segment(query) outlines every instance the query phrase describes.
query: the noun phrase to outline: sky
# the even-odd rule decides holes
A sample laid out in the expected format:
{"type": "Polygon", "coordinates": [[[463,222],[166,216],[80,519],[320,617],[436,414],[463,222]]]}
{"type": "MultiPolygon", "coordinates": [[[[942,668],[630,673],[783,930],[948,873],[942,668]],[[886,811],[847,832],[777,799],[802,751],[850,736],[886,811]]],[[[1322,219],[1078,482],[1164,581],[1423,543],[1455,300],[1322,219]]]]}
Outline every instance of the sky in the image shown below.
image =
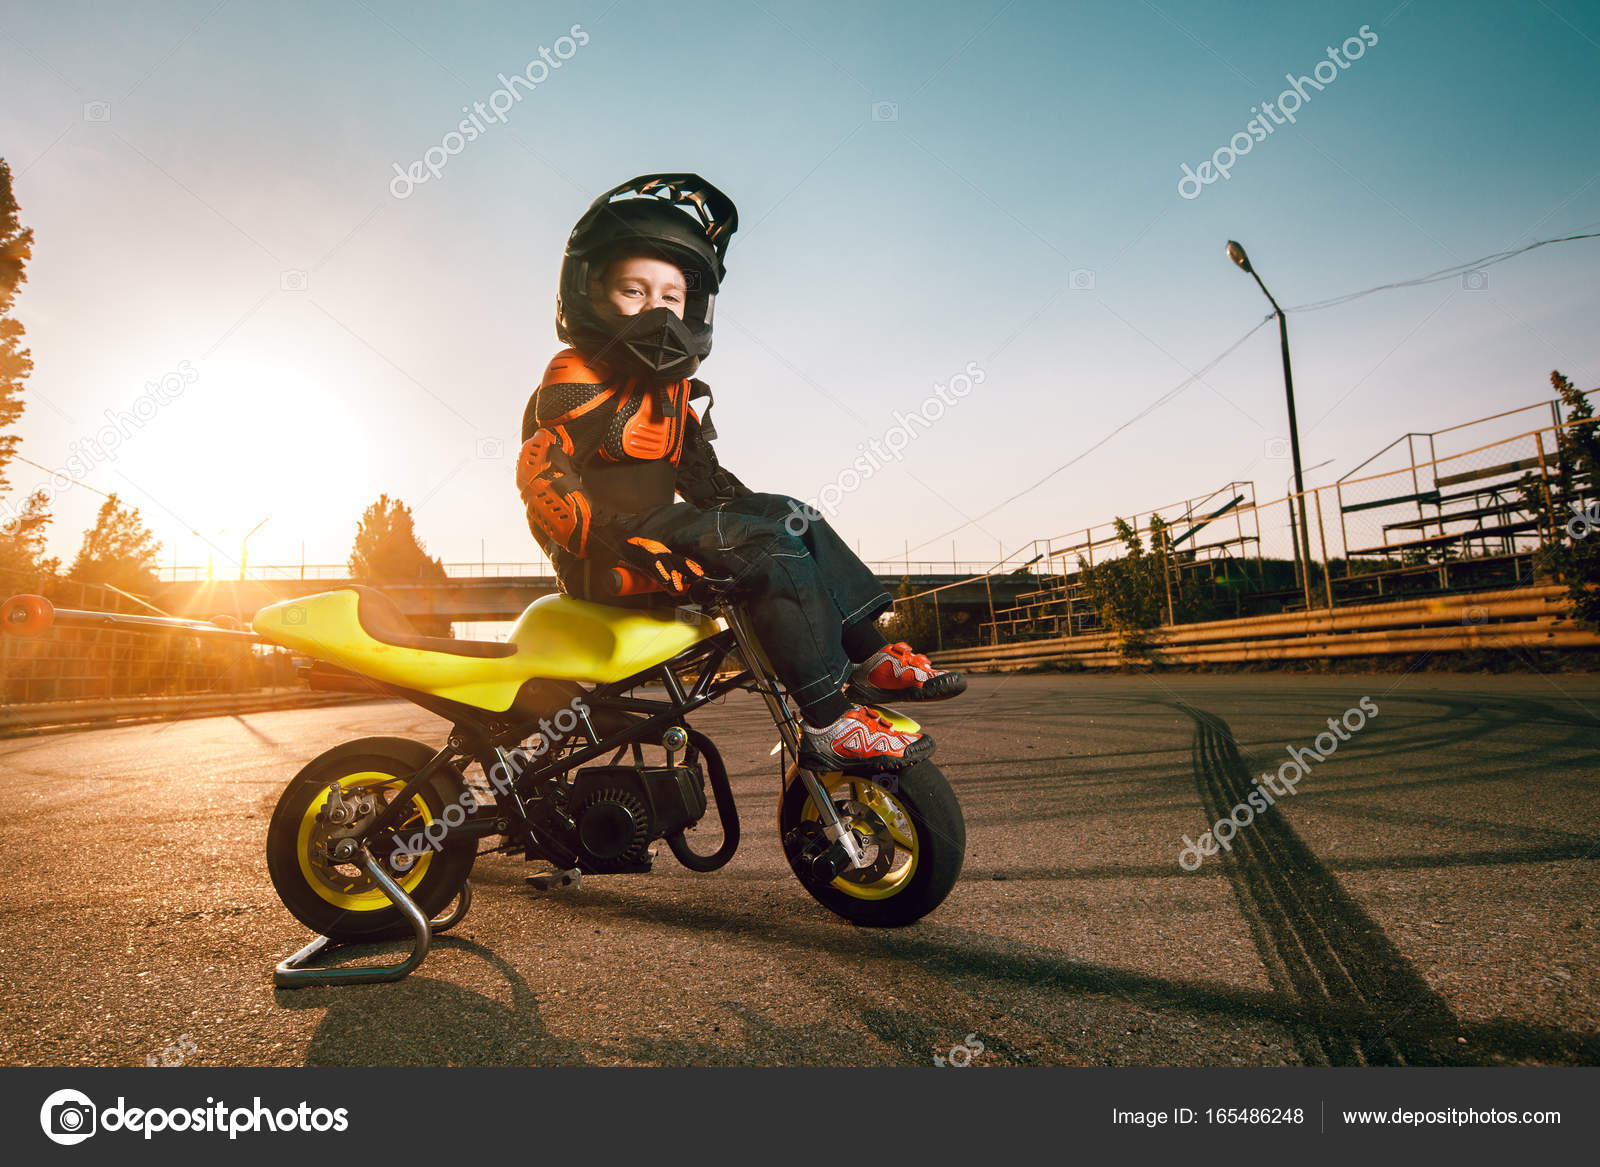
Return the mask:
{"type": "MultiPolygon", "coordinates": [[[[0,143],[35,250],[16,308],[34,357],[19,453],[62,474],[50,550],[69,561],[107,491],[137,506],[162,544],[161,565],[236,567],[246,532],[250,564],[343,563],[362,510],[382,492],[408,502],[427,550],[449,563],[537,561],[512,477],[522,409],[552,354],[555,285],[566,234],[596,194],[643,172],[697,171],[740,207],[708,361],[721,462],[754,488],[812,499],[832,483],[832,521],[865,558],[995,560],[1036,539],[1249,480],[1263,497],[1284,491],[1286,419],[1276,329],[1264,328],[1170,401],[1114,432],[1229,348],[1269,311],[1258,287],[1223,252],[1237,238],[1286,308],[1462,264],[1483,255],[1600,227],[1600,10],[1592,0],[1263,3],[649,3],[621,0],[463,4],[204,0],[137,5],[0,0],[0,143]],[[476,101],[505,109],[468,143],[456,130],[476,101]],[[900,445],[899,456],[847,474],[872,440],[900,445]],[[943,415],[905,442],[888,436],[917,410],[943,415]],[[1041,488],[968,523],[1070,460],[1041,488]]],[[[1600,239],[1536,249],[1482,273],[1289,316],[1302,447],[1310,484],[1334,480],[1405,431],[1426,431],[1548,398],[1551,368],[1590,388],[1600,382],[1600,239]]],[[[12,501],[49,476],[14,462],[12,501]]]]}

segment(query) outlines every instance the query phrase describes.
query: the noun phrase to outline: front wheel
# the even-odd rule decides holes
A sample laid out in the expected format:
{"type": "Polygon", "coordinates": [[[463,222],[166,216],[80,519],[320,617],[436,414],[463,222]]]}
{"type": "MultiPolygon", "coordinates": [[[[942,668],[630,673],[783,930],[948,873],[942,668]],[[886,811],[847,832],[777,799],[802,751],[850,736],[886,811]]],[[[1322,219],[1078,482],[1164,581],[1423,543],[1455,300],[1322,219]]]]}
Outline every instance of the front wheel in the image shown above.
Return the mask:
{"type": "Polygon", "coordinates": [[[966,827],[958,801],[941,771],[928,760],[901,770],[893,791],[876,781],[835,772],[818,775],[844,822],[855,832],[870,864],[862,869],[848,869],[829,882],[819,882],[809,860],[819,847],[826,847],[819,811],[795,768],[791,767],[779,808],[780,835],[792,870],[810,894],[829,910],[857,924],[881,927],[903,926],[921,918],[941,904],[957,881],[964,860],[966,827]]]}

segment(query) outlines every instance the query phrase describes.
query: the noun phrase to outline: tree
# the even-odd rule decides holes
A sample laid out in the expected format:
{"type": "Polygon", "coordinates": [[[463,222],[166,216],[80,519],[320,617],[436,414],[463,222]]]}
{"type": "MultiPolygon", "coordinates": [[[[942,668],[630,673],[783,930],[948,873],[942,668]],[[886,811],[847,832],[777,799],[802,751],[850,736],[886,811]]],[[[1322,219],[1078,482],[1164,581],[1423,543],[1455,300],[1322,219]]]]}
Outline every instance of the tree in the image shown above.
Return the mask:
{"type": "Polygon", "coordinates": [[[91,584],[107,584],[130,593],[148,595],[157,585],[157,555],[160,545],[145,526],[138,510],[121,503],[113,492],[100,508],[94,528],[85,533],[83,543],[69,571],[70,576],[79,582],[91,584]]]}
{"type": "MultiPolygon", "coordinates": [[[[32,230],[22,228],[8,163],[0,158],[0,431],[15,424],[23,411],[22,385],[32,369],[31,353],[21,345],[23,326],[9,315],[19,287],[26,279],[26,265],[31,256],[32,230]]],[[[49,498],[43,490],[30,495],[18,513],[9,501],[0,502],[0,569],[30,574],[56,575],[60,561],[44,558],[44,532],[51,518],[48,510],[49,498]]],[[[17,435],[0,433],[0,493],[8,485],[5,472],[19,441],[17,435]]]]}
{"type": "MultiPolygon", "coordinates": [[[[22,347],[23,326],[9,315],[18,289],[26,279],[25,268],[31,256],[32,230],[21,227],[18,205],[14,197],[10,167],[4,159],[0,159],[0,431],[16,423],[24,408],[21,396],[23,382],[33,368],[29,350],[22,347]]],[[[5,471],[19,440],[15,434],[0,435],[0,489],[6,485],[5,471]]]]}
{"type": "Polygon", "coordinates": [[[1557,431],[1555,459],[1547,474],[1527,474],[1520,485],[1526,507],[1539,518],[1542,538],[1538,561],[1540,572],[1565,584],[1575,617],[1591,628],[1600,628],[1600,500],[1600,423],[1587,396],[1558,371],[1551,371],[1551,382],[1564,405],[1569,424],[1557,431]]]}
{"type": "Polygon", "coordinates": [[[932,651],[937,632],[932,601],[911,599],[917,592],[909,576],[903,576],[897,591],[898,602],[882,624],[882,633],[888,641],[912,643],[922,652],[932,651]]]}
{"type": "Polygon", "coordinates": [[[12,519],[0,522],[0,570],[28,574],[56,575],[59,571],[59,559],[44,557],[45,529],[52,520],[48,507],[48,493],[41,488],[28,498],[20,512],[12,519]]]}
{"type": "MultiPolygon", "coordinates": [[[[411,509],[400,500],[381,493],[379,499],[365,510],[359,524],[348,566],[353,579],[377,585],[400,582],[442,583],[447,577],[440,559],[429,556],[416,534],[411,509]]],[[[452,632],[448,618],[413,621],[425,635],[450,636],[452,632]]]]}

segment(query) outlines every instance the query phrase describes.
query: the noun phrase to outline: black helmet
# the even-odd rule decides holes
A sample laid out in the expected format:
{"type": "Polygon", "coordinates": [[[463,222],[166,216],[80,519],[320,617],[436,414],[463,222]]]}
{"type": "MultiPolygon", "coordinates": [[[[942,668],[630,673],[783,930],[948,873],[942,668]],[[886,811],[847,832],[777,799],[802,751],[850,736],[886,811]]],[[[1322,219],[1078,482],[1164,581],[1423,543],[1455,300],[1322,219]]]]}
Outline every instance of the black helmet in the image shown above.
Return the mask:
{"type": "Polygon", "coordinates": [[[652,380],[675,380],[692,375],[711,350],[713,301],[725,274],[724,259],[730,238],[737,228],[737,211],[731,199],[695,174],[658,174],[638,177],[609,191],[594,201],[573,229],[565,251],[558,290],[556,328],[560,340],[627,373],[643,375],[652,380]],[[618,319],[603,317],[591,303],[589,285],[613,258],[622,253],[645,255],[665,260],[684,270],[687,294],[682,320],[665,307],[618,319]]]}

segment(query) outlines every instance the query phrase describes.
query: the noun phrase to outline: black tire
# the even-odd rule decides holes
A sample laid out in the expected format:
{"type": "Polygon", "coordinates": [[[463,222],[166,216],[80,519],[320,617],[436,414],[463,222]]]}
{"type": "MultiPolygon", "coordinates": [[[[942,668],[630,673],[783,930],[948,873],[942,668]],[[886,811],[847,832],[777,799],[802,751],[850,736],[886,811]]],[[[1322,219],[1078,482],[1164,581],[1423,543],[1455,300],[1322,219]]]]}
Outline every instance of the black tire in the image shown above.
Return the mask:
{"type": "MultiPolygon", "coordinates": [[[[821,905],[856,924],[875,927],[897,927],[917,921],[940,905],[957,882],[965,857],[965,825],[960,806],[946,778],[931,761],[923,761],[900,771],[897,790],[892,794],[876,783],[835,772],[818,776],[839,806],[850,800],[855,791],[845,792],[852,782],[864,797],[857,800],[887,828],[891,815],[877,813],[890,807],[902,810],[893,832],[914,843],[915,865],[906,870],[895,861],[880,879],[861,886],[845,876],[820,884],[794,843],[794,832],[818,817],[805,785],[792,768],[779,807],[780,837],[786,840],[785,850],[791,869],[806,889],[821,905]]],[[[869,815],[853,815],[853,824],[864,839],[875,834],[869,815]]],[[[904,852],[901,840],[895,840],[896,851],[904,852]]]]}
{"type": "MultiPolygon", "coordinates": [[[[317,933],[343,941],[366,940],[412,934],[410,925],[366,873],[354,865],[328,865],[317,853],[317,837],[328,829],[313,819],[335,780],[353,790],[374,790],[387,803],[410,776],[422,768],[436,751],[425,745],[400,738],[374,737],[356,740],[331,749],[303,767],[280,796],[270,824],[267,842],[268,871],[279,897],[296,919],[317,933]]],[[[445,832],[439,850],[425,849],[408,873],[390,872],[430,919],[442,912],[455,898],[471,872],[477,840],[460,832],[445,832]]],[[[444,810],[459,800],[465,788],[459,773],[450,767],[435,772],[413,799],[414,812],[405,820],[399,837],[409,838],[432,821],[444,821],[444,810]]]]}

